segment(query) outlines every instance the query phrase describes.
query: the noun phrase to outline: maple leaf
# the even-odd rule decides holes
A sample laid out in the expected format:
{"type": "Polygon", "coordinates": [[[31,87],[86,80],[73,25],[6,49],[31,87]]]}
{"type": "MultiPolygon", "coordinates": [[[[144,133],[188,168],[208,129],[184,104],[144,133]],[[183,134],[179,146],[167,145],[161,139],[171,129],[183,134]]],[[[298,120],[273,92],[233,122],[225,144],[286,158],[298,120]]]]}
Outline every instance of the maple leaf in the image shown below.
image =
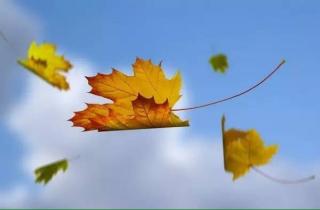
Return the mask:
{"type": "Polygon", "coordinates": [[[58,161],[57,161],[44,166],[42,166],[36,169],[34,173],[35,173],[36,178],[35,182],[38,183],[44,182],[43,183],[43,184],[47,184],[52,178],[55,175],[60,171],[66,171],[68,167],[68,163],[67,159],[63,159],[58,161]]]}
{"type": "Polygon", "coordinates": [[[211,65],[214,71],[222,73],[226,73],[225,72],[229,65],[228,64],[227,56],[223,54],[219,54],[211,56],[209,62],[211,65]]]}
{"type": "Polygon", "coordinates": [[[49,43],[45,43],[37,45],[34,41],[29,46],[27,58],[19,60],[18,59],[18,63],[38,76],[53,86],[57,87],[58,89],[65,90],[69,90],[69,85],[64,76],[60,72],[68,72],[72,67],[69,61],[65,60],[65,58],[56,54],[56,45],[49,43]]]}
{"type": "Polygon", "coordinates": [[[183,121],[170,110],[181,96],[179,93],[181,86],[181,77],[178,72],[171,80],[166,78],[160,65],[155,65],[149,60],[145,60],[137,58],[133,66],[134,76],[128,76],[117,70],[113,69],[111,74],[98,74],[93,77],[87,77],[89,84],[92,88],[91,93],[100,96],[104,97],[113,101],[113,103],[105,104],[88,104],[86,109],[82,111],[76,112],[74,116],[70,119],[74,126],[83,127],[85,131],[92,130],[105,131],[153,128],[174,127],[189,126],[188,121],[183,121]]]}
{"type": "Polygon", "coordinates": [[[247,131],[244,131],[236,129],[230,129],[225,132],[225,118],[223,115],[222,120],[223,149],[224,157],[224,166],[226,171],[233,173],[233,181],[240,177],[244,175],[248,172],[251,167],[260,166],[268,163],[274,154],[276,154],[278,147],[277,145],[265,146],[263,141],[260,136],[258,132],[252,129],[247,131]]]}
{"type": "Polygon", "coordinates": [[[113,100],[114,102],[125,101],[129,102],[135,99],[139,94],[146,98],[154,97],[156,103],[164,103],[167,99],[171,108],[178,100],[179,100],[180,96],[179,92],[181,88],[181,76],[179,72],[170,80],[166,78],[162,69],[160,65],[155,65],[149,60],[145,60],[137,58],[135,63],[133,64],[133,68],[134,76],[128,76],[117,70],[113,69],[111,74],[99,74],[93,77],[87,77],[89,83],[92,87],[91,93],[100,96],[113,100]]]}

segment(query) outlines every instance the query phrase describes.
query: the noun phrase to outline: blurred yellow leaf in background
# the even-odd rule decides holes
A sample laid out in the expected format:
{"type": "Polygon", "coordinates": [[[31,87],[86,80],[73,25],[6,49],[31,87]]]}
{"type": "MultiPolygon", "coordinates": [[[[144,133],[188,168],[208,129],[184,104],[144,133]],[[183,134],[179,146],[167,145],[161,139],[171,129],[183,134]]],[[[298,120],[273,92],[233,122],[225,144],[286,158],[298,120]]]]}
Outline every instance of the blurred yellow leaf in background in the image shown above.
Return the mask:
{"type": "Polygon", "coordinates": [[[29,48],[27,57],[24,59],[18,60],[18,63],[24,67],[40,77],[53,86],[59,89],[64,90],[69,90],[69,85],[65,77],[61,72],[68,72],[72,67],[69,61],[68,61],[62,56],[56,55],[56,45],[49,43],[38,44],[32,41],[29,48]]]}
{"type": "Polygon", "coordinates": [[[235,129],[230,129],[225,132],[225,118],[223,115],[222,120],[222,129],[223,143],[224,163],[225,171],[233,173],[233,181],[240,177],[244,175],[248,172],[250,168],[256,166],[260,166],[268,163],[271,159],[278,149],[278,145],[265,146],[263,141],[257,131],[253,129],[246,131],[235,129]]]}

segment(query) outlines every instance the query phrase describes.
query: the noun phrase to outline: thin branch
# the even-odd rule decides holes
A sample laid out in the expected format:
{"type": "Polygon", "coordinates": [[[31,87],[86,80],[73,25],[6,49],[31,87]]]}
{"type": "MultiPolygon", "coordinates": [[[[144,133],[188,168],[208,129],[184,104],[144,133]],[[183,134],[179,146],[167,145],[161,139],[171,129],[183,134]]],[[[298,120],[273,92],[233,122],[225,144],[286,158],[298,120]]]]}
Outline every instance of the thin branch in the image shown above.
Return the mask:
{"type": "Polygon", "coordinates": [[[0,30],[0,35],[3,39],[5,41],[8,43],[10,43],[3,32],[1,31],[0,30]]]}
{"type": "Polygon", "coordinates": [[[207,103],[207,104],[200,105],[192,107],[176,109],[172,109],[172,111],[180,111],[191,110],[205,107],[213,105],[220,103],[236,98],[245,94],[251,91],[256,88],[270,78],[285,62],[285,60],[282,60],[280,64],[273,70],[265,77],[260,81],[254,85],[247,89],[239,93],[222,99],[207,103]]]}
{"type": "Polygon", "coordinates": [[[252,171],[254,171],[260,175],[261,175],[266,178],[278,183],[285,184],[295,184],[304,183],[315,179],[315,177],[314,175],[295,180],[288,180],[276,178],[269,175],[264,172],[253,166],[250,167],[254,170],[252,171]]]}
{"type": "Polygon", "coordinates": [[[0,36],[6,43],[11,49],[12,47],[13,52],[17,54],[19,54],[17,49],[8,39],[5,34],[1,31],[0,32],[0,36]]]}

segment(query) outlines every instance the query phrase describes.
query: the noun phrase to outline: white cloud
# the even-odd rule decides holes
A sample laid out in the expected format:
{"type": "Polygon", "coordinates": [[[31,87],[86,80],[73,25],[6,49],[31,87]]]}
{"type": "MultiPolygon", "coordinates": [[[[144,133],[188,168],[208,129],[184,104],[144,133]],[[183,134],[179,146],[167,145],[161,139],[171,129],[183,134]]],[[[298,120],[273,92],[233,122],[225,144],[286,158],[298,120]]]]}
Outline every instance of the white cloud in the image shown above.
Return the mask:
{"type": "MultiPolygon", "coordinates": [[[[159,129],[142,131],[104,132],[80,132],[81,129],[71,127],[71,123],[66,121],[72,116],[72,111],[84,109],[84,102],[98,102],[99,98],[86,93],[90,89],[84,76],[91,75],[90,70],[95,68],[85,62],[78,60],[69,77],[72,91],[66,92],[60,92],[35,77],[29,77],[26,93],[19,104],[15,108],[10,117],[10,124],[13,130],[19,134],[26,149],[25,162],[25,170],[29,177],[33,179],[32,171],[35,167],[53,160],[65,157],[72,157],[80,154],[80,158],[72,161],[70,169],[64,174],[60,174],[50,183],[45,187],[34,187],[38,190],[28,189],[28,194],[20,194],[20,204],[11,200],[0,198],[0,203],[10,207],[32,207],[97,208],[101,207],[141,208],[217,208],[223,207],[252,208],[266,207],[289,208],[305,208],[320,207],[318,188],[320,187],[317,181],[306,184],[292,186],[273,183],[253,173],[248,174],[245,178],[233,183],[230,175],[224,172],[220,143],[206,140],[197,136],[186,136],[184,128],[159,129]]],[[[278,164],[271,164],[265,170],[276,175],[290,177],[294,174],[306,168],[302,166],[294,167],[285,161],[278,164]]]]}
{"type": "Polygon", "coordinates": [[[25,204],[27,196],[27,191],[24,187],[18,186],[14,186],[9,190],[4,192],[0,192],[0,200],[1,208],[8,208],[14,204],[16,208],[23,208],[23,207],[25,204]]]}
{"type": "Polygon", "coordinates": [[[26,52],[28,45],[31,40],[36,38],[36,36],[40,31],[40,23],[33,17],[28,13],[21,8],[17,6],[14,1],[4,0],[0,0],[0,30],[6,37],[9,40],[10,44],[6,43],[0,36],[0,61],[1,65],[0,72],[0,82],[1,86],[0,91],[0,95],[1,105],[0,114],[5,114],[8,107],[14,97],[11,95],[15,95],[17,91],[21,85],[24,81],[25,74],[22,69],[18,67],[16,60],[20,57],[24,56],[26,52]]]}

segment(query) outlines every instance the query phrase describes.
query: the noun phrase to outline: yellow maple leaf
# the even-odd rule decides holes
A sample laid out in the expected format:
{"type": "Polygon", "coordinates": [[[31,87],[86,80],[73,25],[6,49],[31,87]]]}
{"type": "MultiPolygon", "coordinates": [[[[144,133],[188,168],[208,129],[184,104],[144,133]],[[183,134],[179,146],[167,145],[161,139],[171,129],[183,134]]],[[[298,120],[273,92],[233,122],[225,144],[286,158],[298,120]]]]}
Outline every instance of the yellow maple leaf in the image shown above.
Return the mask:
{"type": "Polygon", "coordinates": [[[248,172],[250,168],[256,166],[260,166],[268,163],[274,154],[276,154],[278,147],[277,145],[265,146],[263,141],[260,136],[258,132],[252,129],[247,131],[244,131],[236,129],[230,129],[225,132],[225,118],[223,115],[222,120],[222,129],[223,143],[224,163],[225,171],[233,173],[233,181],[240,177],[244,175],[248,172]]]}
{"type": "Polygon", "coordinates": [[[156,104],[164,103],[167,99],[170,107],[171,107],[178,101],[181,96],[179,92],[181,88],[181,76],[179,72],[170,80],[166,79],[165,75],[161,68],[161,65],[153,65],[151,60],[145,61],[138,58],[133,66],[135,79],[139,85],[138,84],[139,89],[139,93],[144,97],[149,98],[154,97],[156,104]]]}
{"type": "Polygon", "coordinates": [[[92,88],[90,92],[96,95],[104,97],[113,101],[113,103],[107,104],[89,104],[85,110],[78,112],[69,120],[73,122],[74,126],[83,127],[85,131],[90,130],[106,131],[117,130],[143,129],[150,128],[176,127],[189,126],[188,121],[183,121],[170,110],[180,97],[181,79],[179,72],[171,79],[166,78],[160,65],[155,65],[149,60],[145,60],[138,58],[133,66],[134,75],[130,76],[126,75],[119,71],[114,69],[111,74],[98,74],[93,77],[87,77],[89,84],[92,88]]]}
{"type": "Polygon", "coordinates": [[[170,108],[179,100],[180,96],[179,92],[181,88],[181,76],[178,72],[173,78],[169,79],[166,78],[162,69],[160,65],[155,65],[149,60],[145,60],[137,58],[135,63],[133,64],[133,68],[134,76],[128,76],[117,70],[114,68],[111,74],[99,74],[93,77],[87,77],[89,83],[92,87],[91,93],[113,100],[114,102],[125,101],[129,102],[137,98],[138,94],[146,98],[154,97],[155,102],[158,104],[163,103],[168,100],[170,108]]]}
{"type": "Polygon", "coordinates": [[[32,41],[29,48],[27,58],[19,60],[18,59],[18,63],[24,67],[40,77],[50,84],[60,89],[65,90],[69,90],[69,85],[64,76],[60,72],[68,72],[72,67],[69,61],[68,61],[62,56],[56,55],[56,47],[54,44],[48,43],[39,44],[39,45],[32,41]]]}

